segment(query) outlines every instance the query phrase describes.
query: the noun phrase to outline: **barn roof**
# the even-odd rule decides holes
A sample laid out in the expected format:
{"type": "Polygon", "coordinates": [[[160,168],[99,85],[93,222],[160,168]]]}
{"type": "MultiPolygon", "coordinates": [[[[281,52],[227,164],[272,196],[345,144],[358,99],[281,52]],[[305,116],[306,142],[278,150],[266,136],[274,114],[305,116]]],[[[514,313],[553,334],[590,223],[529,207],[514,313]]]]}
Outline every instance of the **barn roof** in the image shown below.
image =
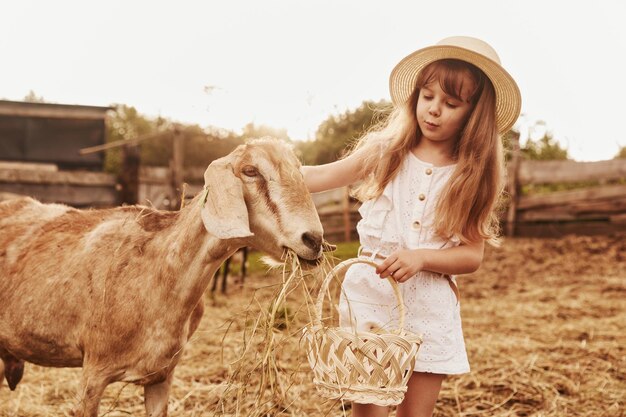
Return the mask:
{"type": "Polygon", "coordinates": [[[0,100],[0,115],[8,116],[27,117],[55,118],[93,120],[104,120],[107,112],[114,109],[113,107],[78,105],[43,103],[23,102],[0,100]]]}

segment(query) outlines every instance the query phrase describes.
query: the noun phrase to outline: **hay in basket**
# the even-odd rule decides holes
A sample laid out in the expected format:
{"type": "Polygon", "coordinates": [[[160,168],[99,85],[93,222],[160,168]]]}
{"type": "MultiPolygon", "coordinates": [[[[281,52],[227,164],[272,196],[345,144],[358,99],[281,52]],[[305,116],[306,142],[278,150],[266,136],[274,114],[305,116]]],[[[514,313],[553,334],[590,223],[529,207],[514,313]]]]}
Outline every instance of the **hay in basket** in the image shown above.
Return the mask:
{"type": "Polygon", "coordinates": [[[363,258],[353,258],[340,263],[327,275],[321,286],[316,302],[312,326],[304,329],[303,341],[314,376],[314,383],[320,394],[327,398],[385,406],[396,405],[402,402],[407,388],[407,383],[413,371],[418,350],[422,342],[422,338],[404,330],[405,309],[401,293],[395,280],[388,278],[398,302],[399,312],[399,328],[391,332],[378,332],[359,331],[355,328],[325,327],[322,323],[322,309],[326,293],[331,279],[355,263],[364,263],[376,268],[377,263],[363,258]]]}

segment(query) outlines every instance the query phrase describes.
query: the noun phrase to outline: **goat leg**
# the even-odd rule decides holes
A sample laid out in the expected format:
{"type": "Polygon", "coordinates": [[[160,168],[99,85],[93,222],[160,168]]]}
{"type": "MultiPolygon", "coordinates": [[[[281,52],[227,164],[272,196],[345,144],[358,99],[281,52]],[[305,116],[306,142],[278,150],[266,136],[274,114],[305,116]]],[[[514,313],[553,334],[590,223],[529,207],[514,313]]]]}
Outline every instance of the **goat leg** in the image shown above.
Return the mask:
{"type": "MultiPolygon", "coordinates": [[[[170,390],[173,378],[173,370],[167,377],[165,381],[158,383],[144,386],[144,396],[146,413],[148,417],[166,417],[170,390]]],[[[193,334],[197,328],[203,315],[204,309],[204,305],[202,299],[201,299],[194,308],[188,323],[188,340],[193,334]]]]}
{"type": "Polygon", "coordinates": [[[159,383],[144,386],[145,409],[148,417],[167,417],[168,402],[173,376],[173,370],[168,376],[166,380],[159,383]]]}
{"type": "Polygon", "coordinates": [[[240,277],[241,275],[240,287],[243,287],[247,272],[248,252],[249,251],[248,247],[244,247],[240,250],[242,250],[242,255],[241,272],[240,277]]]}
{"type": "Polygon", "coordinates": [[[93,367],[85,364],[83,368],[83,373],[81,383],[81,388],[80,403],[73,413],[73,417],[98,417],[98,411],[102,395],[106,387],[110,381],[104,377],[102,372],[95,371],[97,367],[93,367]]]}
{"type": "Polygon", "coordinates": [[[222,281],[222,285],[221,290],[222,294],[225,294],[227,290],[227,281],[230,270],[230,266],[232,258],[232,256],[225,260],[222,281]]]}

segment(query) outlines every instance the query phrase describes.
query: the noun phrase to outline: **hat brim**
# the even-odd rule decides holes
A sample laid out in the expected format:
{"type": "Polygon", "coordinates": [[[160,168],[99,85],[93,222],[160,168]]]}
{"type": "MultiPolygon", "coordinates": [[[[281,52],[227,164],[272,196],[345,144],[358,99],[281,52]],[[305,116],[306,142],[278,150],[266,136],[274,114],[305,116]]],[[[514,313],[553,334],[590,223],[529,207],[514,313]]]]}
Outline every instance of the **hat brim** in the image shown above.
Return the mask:
{"type": "Polygon", "coordinates": [[[467,49],[450,45],[437,45],[424,48],[414,52],[400,61],[392,71],[390,76],[389,85],[392,101],[397,105],[405,103],[415,88],[418,75],[424,67],[435,61],[445,59],[458,59],[474,65],[483,71],[493,84],[496,95],[496,124],[500,134],[510,130],[517,120],[521,110],[521,96],[520,91],[516,83],[509,73],[498,63],[483,55],[467,49]]]}

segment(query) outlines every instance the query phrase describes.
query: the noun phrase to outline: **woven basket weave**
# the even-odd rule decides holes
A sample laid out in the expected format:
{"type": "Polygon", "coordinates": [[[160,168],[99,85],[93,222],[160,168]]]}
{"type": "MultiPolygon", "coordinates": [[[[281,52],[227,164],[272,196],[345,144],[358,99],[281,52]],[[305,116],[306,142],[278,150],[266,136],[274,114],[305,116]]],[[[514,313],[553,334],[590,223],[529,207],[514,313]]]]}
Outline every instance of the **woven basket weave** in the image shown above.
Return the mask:
{"type": "Polygon", "coordinates": [[[307,353],[309,362],[314,374],[314,383],[320,394],[327,398],[343,400],[366,404],[374,404],[384,406],[397,405],[403,400],[407,387],[407,382],[413,371],[417,353],[422,341],[419,336],[403,331],[405,310],[401,293],[395,280],[388,278],[398,301],[399,313],[399,329],[393,332],[384,333],[365,332],[339,327],[324,327],[321,321],[324,298],[331,279],[355,263],[363,263],[376,267],[376,262],[361,258],[353,258],[338,264],[326,277],[322,285],[316,301],[313,327],[305,328],[303,340],[307,353]]]}

